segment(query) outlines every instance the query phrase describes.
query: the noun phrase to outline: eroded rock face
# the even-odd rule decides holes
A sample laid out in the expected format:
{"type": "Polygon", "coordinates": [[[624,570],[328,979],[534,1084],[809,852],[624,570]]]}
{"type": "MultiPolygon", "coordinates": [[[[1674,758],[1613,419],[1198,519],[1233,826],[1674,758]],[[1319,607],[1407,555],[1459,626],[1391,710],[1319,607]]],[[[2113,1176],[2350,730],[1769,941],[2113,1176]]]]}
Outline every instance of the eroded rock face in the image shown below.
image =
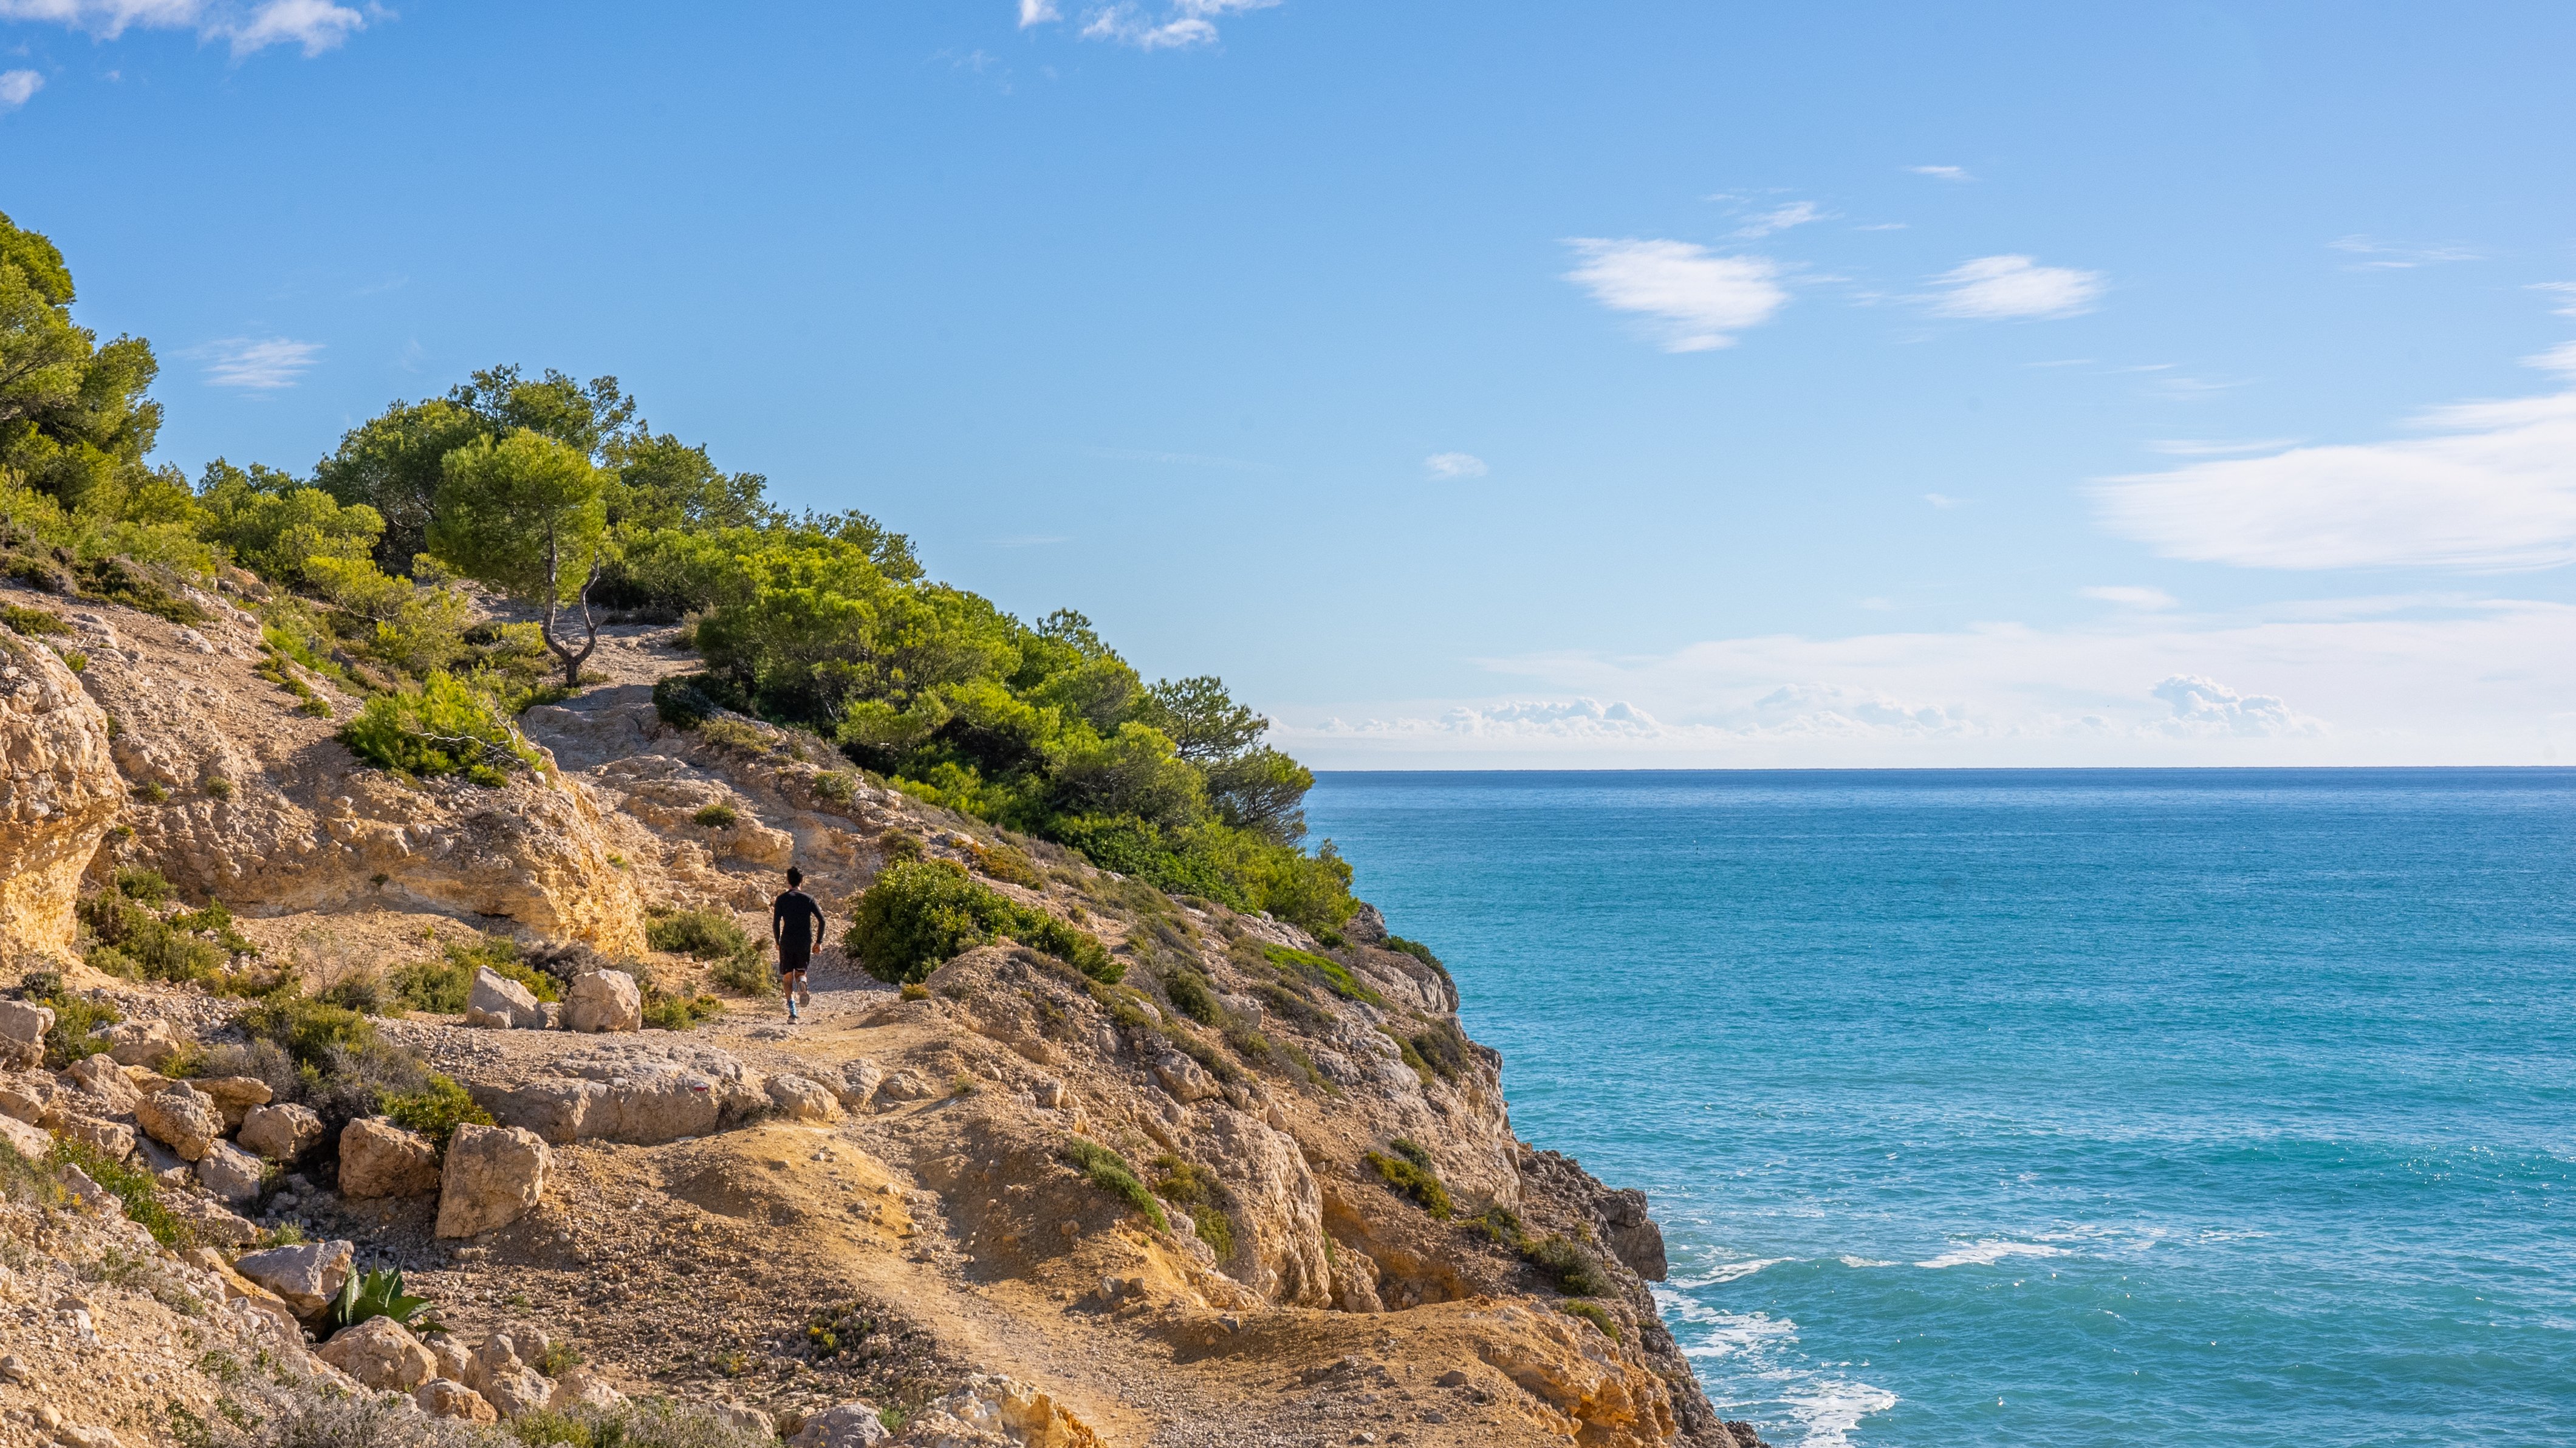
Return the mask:
{"type": "Polygon", "coordinates": [[[1029,1448],[1103,1448],[1096,1433],[1047,1394],[1027,1384],[999,1375],[973,1374],[959,1388],[933,1403],[907,1425],[902,1442],[932,1448],[979,1448],[997,1441],[1029,1448]]]}
{"type": "Polygon", "coordinates": [[[553,1068],[564,1074],[506,1085],[473,1088],[476,1099],[503,1125],[525,1127],[555,1145],[593,1138],[648,1146],[704,1134],[770,1104],[761,1079],[723,1051],[689,1046],[662,1047],[631,1043],[599,1046],[589,1054],[558,1061],[553,1068]]]}
{"type": "Polygon", "coordinates": [[[16,952],[71,957],[78,941],[74,912],[80,878],[127,797],[111,754],[106,714],[84,694],[79,679],[51,650],[0,629],[0,956],[16,952]]]}
{"type": "MultiPolygon", "coordinates": [[[[550,1164],[550,1152],[538,1135],[523,1128],[460,1125],[448,1145],[435,1235],[444,1238],[469,1237],[507,1225],[535,1206],[541,1196],[550,1164]]],[[[495,1400],[506,1414],[513,1410],[495,1400]]]]}
{"type": "Polygon", "coordinates": [[[132,1107],[138,1124],[155,1139],[164,1143],[185,1161],[195,1162],[206,1156],[223,1137],[224,1125],[222,1115],[210,1097],[183,1083],[138,1099],[132,1107]]]}
{"type": "Polygon", "coordinates": [[[140,1067],[157,1072],[190,1043],[188,1037],[167,1022],[156,1020],[125,1021],[105,1031],[104,1037],[109,1043],[109,1055],[120,1064],[140,1067]]]}
{"type": "Polygon", "coordinates": [[[1235,1261],[1218,1264],[1239,1280],[1279,1305],[1323,1307],[1333,1303],[1331,1269],[1325,1255],[1322,1195],[1294,1139],[1241,1112],[1219,1107],[1210,1110],[1211,1160],[1220,1163],[1231,1193],[1237,1230],[1235,1261]]]}
{"type": "Polygon", "coordinates": [[[890,1440],[893,1436],[883,1425],[877,1408],[866,1403],[853,1401],[835,1406],[809,1418],[790,1443],[790,1448],[866,1448],[890,1440]]]}
{"type": "Polygon", "coordinates": [[[441,1188],[441,1170],[435,1149],[428,1140],[376,1117],[353,1120],[343,1131],[339,1143],[338,1189],[343,1198],[367,1199],[428,1194],[441,1188]]]}
{"type": "Polygon", "coordinates": [[[326,1131],[319,1116],[307,1107],[289,1103],[272,1106],[260,1106],[248,1109],[241,1122],[237,1138],[243,1148],[281,1162],[294,1160],[319,1141],[326,1131]]]}

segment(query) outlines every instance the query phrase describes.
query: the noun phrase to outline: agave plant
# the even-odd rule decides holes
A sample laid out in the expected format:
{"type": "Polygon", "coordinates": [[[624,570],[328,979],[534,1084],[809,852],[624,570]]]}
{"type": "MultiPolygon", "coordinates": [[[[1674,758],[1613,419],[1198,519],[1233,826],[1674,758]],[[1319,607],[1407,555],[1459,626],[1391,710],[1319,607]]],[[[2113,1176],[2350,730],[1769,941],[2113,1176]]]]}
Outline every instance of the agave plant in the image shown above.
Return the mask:
{"type": "Polygon", "coordinates": [[[383,1316],[416,1333],[445,1333],[444,1325],[435,1319],[435,1308],[427,1299],[404,1294],[400,1269],[352,1273],[325,1312],[322,1322],[325,1338],[373,1317],[383,1316]]]}

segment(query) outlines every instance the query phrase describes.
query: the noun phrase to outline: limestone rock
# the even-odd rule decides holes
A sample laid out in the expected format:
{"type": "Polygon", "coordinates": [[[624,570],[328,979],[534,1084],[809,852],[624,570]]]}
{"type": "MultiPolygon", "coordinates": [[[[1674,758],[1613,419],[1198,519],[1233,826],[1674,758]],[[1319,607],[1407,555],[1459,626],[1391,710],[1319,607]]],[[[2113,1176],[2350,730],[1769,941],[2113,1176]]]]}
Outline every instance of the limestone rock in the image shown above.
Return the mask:
{"type": "Polygon", "coordinates": [[[235,1076],[195,1079],[192,1084],[213,1099],[229,1128],[239,1129],[251,1109],[269,1103],[273,1093],[268,1084],[256,1078],[235,1076]]]}
{"type": "Polygon", "coordinates": [[[885,1069],[873,1060],[862,1057],[846,1062],[837,1077],[827,1077],[824,1084],[835,1092],[844,1109],[855,1112],[867,1109],[886,1077],[885,1069]]]}
{"type": "Polygon", "coordinates": [[[538,1000],[528,988],[499,974],[488,967],[480,967],[477,971],[470,993],[465,1021],[466,1025],[504,1029],[537,1027],[541,1021],[538,1000]]]}
{"type": "Polygon", "coordinates": [[[801,1075],[784,1074],[770,1077],[766,1083],[766,1093],[783,1114],[794,1120],[813,1122],[827,1122],[838,1118],[840,1113],[833,1095],[822,1086],[801,1075]]]}
{"type": "Polygon", "coordinates": [[[84,692],[80,679],[49,649],[0,632],[0,940],[31,952],[71,957],[78,941],[74,910],[81,876],[126,798],[125,785],[113,762],[106,715],[84,692]]]}
{"type": "Polygon", "coordinates": [[[355,1246],[345,1239],[280,1247],[247,1254],[236,1260],[233,1268],[243,1277],[278,1296],[301,1316],[309,1316],[324,1309],[351,1273],[355,1246]]]}
{"type": "Polygon", "coordinates": [[[450,1335],[441,1334],[428,1344],[436,1364],[436,1376],[465,1384],[471,1376],[471,1355],[450,1335]]]}
{"type": "Polygon", "coordinates": [[[413,1334],[389,1317],[375,1316],[337,1332],[315,1352],[318,1357],[370,1389],[410,1391],[435,1377],[436,1364],[432,1353],[413,1334]]]}
{"type": "Polygon", "coordinates": [[[211,1194],[228,1206],[239,1207],[256,1199],[267,1168],[266,1163],[230,1143],[217,1140],[196,1163],[196,1175],[211,1194]]]}
{"type": "Polygon", "coordinates": [[[754,1434],[764,1440],[775,1439],[774,1419],[764,1411],[734,1402],[721,1402],[711,1406],[711,1411],[726,1427],[754,1434]]]}
{"type": "Polygon", "coordinates": [[[1625,1189],[1608,1193],[1598,1203],[1605,1225],[1604,1241],[1619,1260],[1647,1281],[1665,1281],[1669,1273],[1664,1241],[1659,1227],[1649,1216],[1649,1203],[1644,1191],[1625,1189]]]}
{"type": "Polygon", "coordinates": [[[122,1203],[76,1165],[66,1162],[55,1172],[56,1179],[72,1196],[81,1208],[96,1216],[107,1218],[122,1218],[122,1203]]]}
{"type": "Polygon", "coordinates": [[[933,1098],[941,1093],[925,1079],[908,1070],[896,1072],[886,1076],[878,1088],[876,1096],[878,1101],[899,1103],[933,1098]]]}
{"type": "Polygon", "coordinates": [[[454,1419],[475,1423],[495,1423],[499,1417],[491,1404],[478,1393],[458,1382],[442,1376],[425,1381],[413,1392],[413,1400],[422,1411],[431,1417],[454,1419]]]}
{"type": "Polygon", "coordinates": [[[0,1143],[4,1143],[29,1161],[41,1161],[51,1150],[54,1140],[46,1131],[11,1116],[0,1116],[0,1143]]]}
{"type": "Polygon", "coordinates": [[[1185,1104],[1217,1097],[1223,1095],[1223,1088],[1214,1078],[1194,1061],[1175,1052],[1155,1059],[1152,1069],[1156,1081],[1168,1095],[1185,1104]]]}
{"type": "Polygon", "coordinates": [[[555,1386],[533,1368],[517,1365],[489,1373],[481,1392],[503,1418],[516,1418],[527,1412],[545,1408],[555,1386]]]}
{"type": "Polygon", "coordinates": [[[0,1114],[32,1125],[43,1125],[52,1112],[51,1105],[58,1088],[49,1077],[30,1072],[20,1075],[0,1077],[0,1114]]]}
{"type": "Polygon", "coordinates": [[[564,1003],[564,1022],[570,1030],[587,1033],[624,1032],[639,1031],[642,1025],[642,995],[634,977],[625,971],[593,970],[574,977],[564,1003]]]}
{"type": "Polygon", "coordinates": [[[188,1038],[168,1022],[159,1020],[136,1020],[119,1023],[101,1034],[109,1043],[108,1054],[118,1063],[158,1071],[189,1044],[188,1038]]]}
{"type": "Polygon", "coordinates": [[[263,1105],[249,1109],[242,1120],[237,1139],[243,1147],[279,1162],[292,1162],[325,1136],[325,1127],[317,1114],[304,1106],[290,1103],[272,1106],[263,1105]]]}
{"type": "Polygon", "coordinates": [[[105,1114],[114,1115],[132,1112],[142,1095],[117,1063],[104,1054],[88,1056],[73,1064],[62,1073],[63,1084],[97,1098],[105,1114]]]}
{"type": "Polygon", "coordinates": [[[256,1225],[213,1200],[182,1190],[161,1193],[162,1206],[188,1227],[197,1241],[214,1246],[239,1248],[256,1241],[262,1233],[256,1225]]]}
{"type": "Polygon", "coordinates": [[[648,1146],[703,1135],[770,1104],[757,1076],[732,1057],[710,1048],[622,1042],[554,1063],[561,1074],[502,1087],[476,1088],[476,1098],[501,1124],[525,1127],[555,1145],[593,1138],[648,1146]]]}
{"type": "MultiPolygon", "coordinates": [[[[435,1234],[442,1238],[470,1237],[509,1224],[536,1205],[542,1193],[551,1158],[545,1142],[528,1129],[468,1124],[458,1127],[448,1147],[435,1234]]],[[[495,1403],[506,1415],[514,1411],[496,1396],[495,1403]]]]}
{"type": "Polygon", "coordinates": [[[381,1118],[354,1119],[342,1132],[339,1142],[338,1190],[345,1199],[361,1199],[421,1195],[441,1189],[441,1168],[432,1143],[381,1118]]]}
{"type": "Polygon", "coordinates": [[[182,1083],[150,1096],[139,1098],[133,1109],[138,1124],[154,1138],[168,1145],[183,1159],[193,1162],[203,1158],[223,1136],[223,1119],[212,1098],[182,1083]]]}
{"type": "Polygon", "coordinates": [[[54,1430],[54,1438],[65,1448],[123,1448],[123,1441],[113,1430],[103,1426],[65,1425],[54,1430]]]}
{"type": "Polygon", "coordinates": [[[1322,1193],[1294,1139],[1245,1113],[1221,1106],[1209,1108],[1210,1160],[1220,1165],[1231,1195],[1230,1214],[1236,1225],[1234,1259],[1220,1265],[1234,1277],[1280,1306],[1325,1307],[1333,1301],[1331,1269],[1323,1251],[1324,1229],[1322,1193]]]}
{"type": "Polygon", "coordinates": [[[997,1441],[1025,1448],[1104,1448],[1098,1435],[1044,1392],[1006,1376],[971,1374],[962,1386],[931,1404],[907,1427],[901,1442],[926,1448],[982,1448],[997,1441]]]}
{"type": "Polygon", "coordinates": [[[624,1402],[624,1396],[586,1368],[574,1367],[556,1381],[548,1395],[545,1407],[559,1413],[578,1408],[611,1409],[624,1402]]]}
{"type": "Polygon", "coordinates": [[[807,1419],[803,1427],[789,1442],[790,1448],[864,1448],[891,1440],[893,1434],[882,1425],[878,1409],[864,1402],[854,1401],[837,1405],[807,1419]]]}
{"type": "Polygon", "coordinates": [[[63,1136],[92,1148],[112,1161],[122,1162],[135,1152],[136,1136],[133,1128],[122,1123],[74,1111],[63,1111],[55,1128],[63,1136]]]}
{"type": "Polygon", "coordinates": [[[41,1063],[44,1051],[44,1037],[52,1028],[57,1015],[51,1008],[18,1001],[0,1002],[0,1069],[21,1070],[41,1063]]]}

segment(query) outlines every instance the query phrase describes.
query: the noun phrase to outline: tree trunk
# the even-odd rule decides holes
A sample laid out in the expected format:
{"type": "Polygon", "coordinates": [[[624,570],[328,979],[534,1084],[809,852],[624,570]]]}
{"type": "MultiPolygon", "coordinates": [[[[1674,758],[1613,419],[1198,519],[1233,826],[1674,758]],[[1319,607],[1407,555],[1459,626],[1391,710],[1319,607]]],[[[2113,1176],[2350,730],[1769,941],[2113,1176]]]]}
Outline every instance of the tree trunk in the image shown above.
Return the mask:
{"type": "Polygon", "coordinates": [[[579,596],[586,641],[577,652],[558,639],[557,633],[560,563],[557,538],[553,527],[548,528],[546,556],[545,604],[541,632],[547,647],[562,661],[565,671],[565,687],[569,690],[580,688],[580,668],[596,649],[597,627],[588,602],[589,593],[601,576],[603,566],[595,562],[579,596]]]}

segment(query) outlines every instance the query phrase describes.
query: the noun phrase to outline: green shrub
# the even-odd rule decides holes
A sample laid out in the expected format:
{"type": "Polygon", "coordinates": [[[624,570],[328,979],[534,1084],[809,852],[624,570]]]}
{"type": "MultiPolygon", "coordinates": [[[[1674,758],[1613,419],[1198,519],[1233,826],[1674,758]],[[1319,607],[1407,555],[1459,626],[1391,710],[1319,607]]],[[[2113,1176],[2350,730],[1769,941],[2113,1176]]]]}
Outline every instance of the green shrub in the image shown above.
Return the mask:
{"type": "Polygon", "coordinates": [[[331,1053],[361,1051],[376,1044],[375,1028],[364,1016],[353,1010],[299,994],[280,993],[258,1003],[240,1017],[244,1028],[252,1038],[269,1041],[285,1051],[300,1066],[321,1070],[330,1063],[331,1053]]]}
{"type": "Polygon", "coordinates": [[[324,1312],[319,1335],[326,1341],[340,1331],[375,1317],[385,1317],[418,1335],[447,1332],[428,1299],[406,1295],[400,1269],[351,1272],[336,1296],[324,1312]]]}
{"type": "Polygon", "coordinates": [[[887,865],[857,901],[844,943],[874,977],[890,983],[918,982],[952,957],[1006,934],[1069,963],[1090,979],[1112,984],[1123,976],[1124,965],[1112,959],[1097,938],[975,882],[961,867],[949,861],[913,860],[887,865]]]}
{"type": "Polygon", "coordinates": [[[1119,1197],[1148,1218],[1158,1230],[1169,1231],[1169,1222],[1159,1203],[1122,1156],[1106,1146],[1081,1138],[1072,1138],[1063,1149],[1063,1157],[1079,1171],[1092,1186],[1119,1197]]]}
{"type": "Polygon", "coordinates": [[[778,737],[757,725],[736,718],[712,718],[701,725],[697,731],[700,742],[715,747],[752,755],[769,755],[779,751],[781,743],[778,737]]]}
{"type": "Polygon", "coordinates": [[[1445,1188],[1429,1165],[1427,1155],[1418,1147],[1399,1139],[1393,1145],[1401,1155],[1393,1157],[1374,1151],[1365,1153],[1362,1160],[1393,1189],[1412,1200],[1435,1219],[1446,1220],[1454,1215],[1454,1206],[1445,1188]]]}
{"type": "Polygon", "coordinates": [[[720,801],[703,806],[692,815],[693,822],[702,827],[717,830],[729,829],[739,823],[739,813],[730,804],[720,801]]]}
{"type": "Polygon", "coordinates": [[[1221,1206],[1226,1194],[1220,1180],[1208,1169],[1165,1153],[1153,1162],[1156,1176],[1151,1188],[1156,1196],[1182,1207],[1190,1218],[1196,1232],[1222,1262],[1232,1257],[1234,1241],[1231,1219],[1221,1206]]]}
{"type": "Polygon", "coordinates": [[[664,722],[680,729],[696,729],[719,711],[719,706],[709,694],[706,685],[710,682],[705,675],[671,675],[658,680],[653,687],[652,696],[658,716],[664,722]]]}
{"type": "Polygon", "coordinates": [[[1203,974],[1187,967],[1174,967],[1164,973],[1162,983],[1165,995],[1176,1009],[1190,1018],[1211,1026],[1222,1026],[1226,1019],[1225,1013],[1215,998],[1209,981],[1203,974]]]}
{"type": "Polygon", "coordinates": [[[754,998],[777,996],[781,988],[778,973],[757,951],[747,951],[718,960],[710,969],[709,978],[717,986],[738,995],[754,998]]]}
{"type": "Polygon", "coordinates": [[[643,991],[642,1011],[643,1023],[648,1028],[676,1031],[688,1031],[707,1020],[722,1016],[724,1008],[721,1001],[702,992],[682,996],[647,983],[643,991]]]}
{"type": "Polygon", "coordinates": [[[646,929],[647,942],[653,949],[711,960],[740,955],[755,949],[752,939],[730,912],[711,908],[675,912],[647,920],[646,929]]]}
{"type": "Polygon", "coordinates": [[[47,610],[0,602],[0,624],[22,635],[31,637],[68,634],[71,628],[59,616],[47,610]]]}
{"type": "Polygon", "coordinates": [[[432,671],[418,692],[378,694],[337,736],[364,761],[390,771],[422,777],[456,773],[487,787],[504,784],[511,769],[536,769],[539,757],[520,735],[499,702],[444,671],[432,671]]]}
{"type": "Polygon", "coordinates": [[[1606,1296],[1613,1288],[1602,1261],[1589,1249],[1559,1234],[1551,1234],[1545,1238],[1534,1241],[1524,1239],[1520,1254],[1550,1278],[1559,1291],[1574,1297],[1606,1296]]]}
{"type": "Polygon", "coordinates": [[[468,1008],[475,972],[486,967],[528,989],[539,1001],[560,1001],[560,984],[554,976],[522,962],[517,944],[505,937],[494,936],[444,943],[442,960],[409,962],[393,971],[390,983],[396,1000],[405,1008],[441,1014],[460,1014],[468,1008]]]}
{"type": "Polygon", "coordinates": [[[1262,952],[1271,963],[1284,974],[1304,977],[1345,998],[1380,1006],[1385,1004],[1383,997],[1371,988],[1357,981],[1346,968],[1334,961],[1308,952],[1274,944],[1261,946],[1262,952]]]}
{"type": "Polygon", "coordinates": [[[29,1000],[52,1007],[57,1018],[45,1038],[47,1068],[60,1070],[107,1049],[109,1044],[98,1032],[121,1021],[121,1015],[107,1002],[61,989],[58,975],[51,993],[39,996],[30,991],[29,1000]]]}
{"type": "Polygon", "coordinates": [[[1024,852],[1007,844],[997,844],[989,847],[971,843],[967,847],[969,854],[976,860],[978,869],[990,878],[1032,889],[1042,888],[1044,883],[1033,862],[1024,852]]]}
{"type": "Polygon", "coordinates": [[[851,772],[846,770],[825,770],[815,775],[812,781],[812,788],[817,797],[835,803],[846,803],[855,797],[855,780],[851,772]]]}
{"type": "Polygon", "coordinates": [[[1389,934],[1384,941],[1386,947],[1412,956],[1437,972],[1445,979],[1449,978],[1449,971],[1426,944],[1389,934]]]}
{"type": "MultiPolygon", "coordinates": [[[[500,1431],[527,1448],[776,1448],[776,1437],[729,1426],[706,1408],[654,1398],[627,1402],[610,1409],[577,1408],[562,1412],[540,1409],[511,1420],[500,1431]]],[[[338,1439],[317,1441],[313,1448],[344,1448],[338,1439]]],[[[351,1448],[377,1448],[372,1443],[351,1448]]]]}
{"type": "Polygon", "coordinates": [[[1570,1301],[1557,1304],[1560,1310],[1590,1323],[1615,1343],[1621,1342],[1621,1334],[1615,1321],[1605,1309],[1595,1303],[1584,1301],[1570,1301]]]}
{"type": "Polygon", "coordinates": [[[492,1125],[495,1119],[474,1101],[464,1086],[444,1074],[433,1072],[423,1090],[383,1096],[382,1113],[398,1126],[422,1136],[443,1151],[457,1127],[463,1124],[492,1125]]]}
{"type": "Polygon", "coordinates": [[[159,1201],[157,1185],[149,1175],[112,1160],[89,1144],[58,1137],[45,1163],[48,1167],[75,1166],[119,1201],[126,1217],[147,1229],[157,1243],[181,1251],[196,1245],[192,1229],[159,1201]]]}

